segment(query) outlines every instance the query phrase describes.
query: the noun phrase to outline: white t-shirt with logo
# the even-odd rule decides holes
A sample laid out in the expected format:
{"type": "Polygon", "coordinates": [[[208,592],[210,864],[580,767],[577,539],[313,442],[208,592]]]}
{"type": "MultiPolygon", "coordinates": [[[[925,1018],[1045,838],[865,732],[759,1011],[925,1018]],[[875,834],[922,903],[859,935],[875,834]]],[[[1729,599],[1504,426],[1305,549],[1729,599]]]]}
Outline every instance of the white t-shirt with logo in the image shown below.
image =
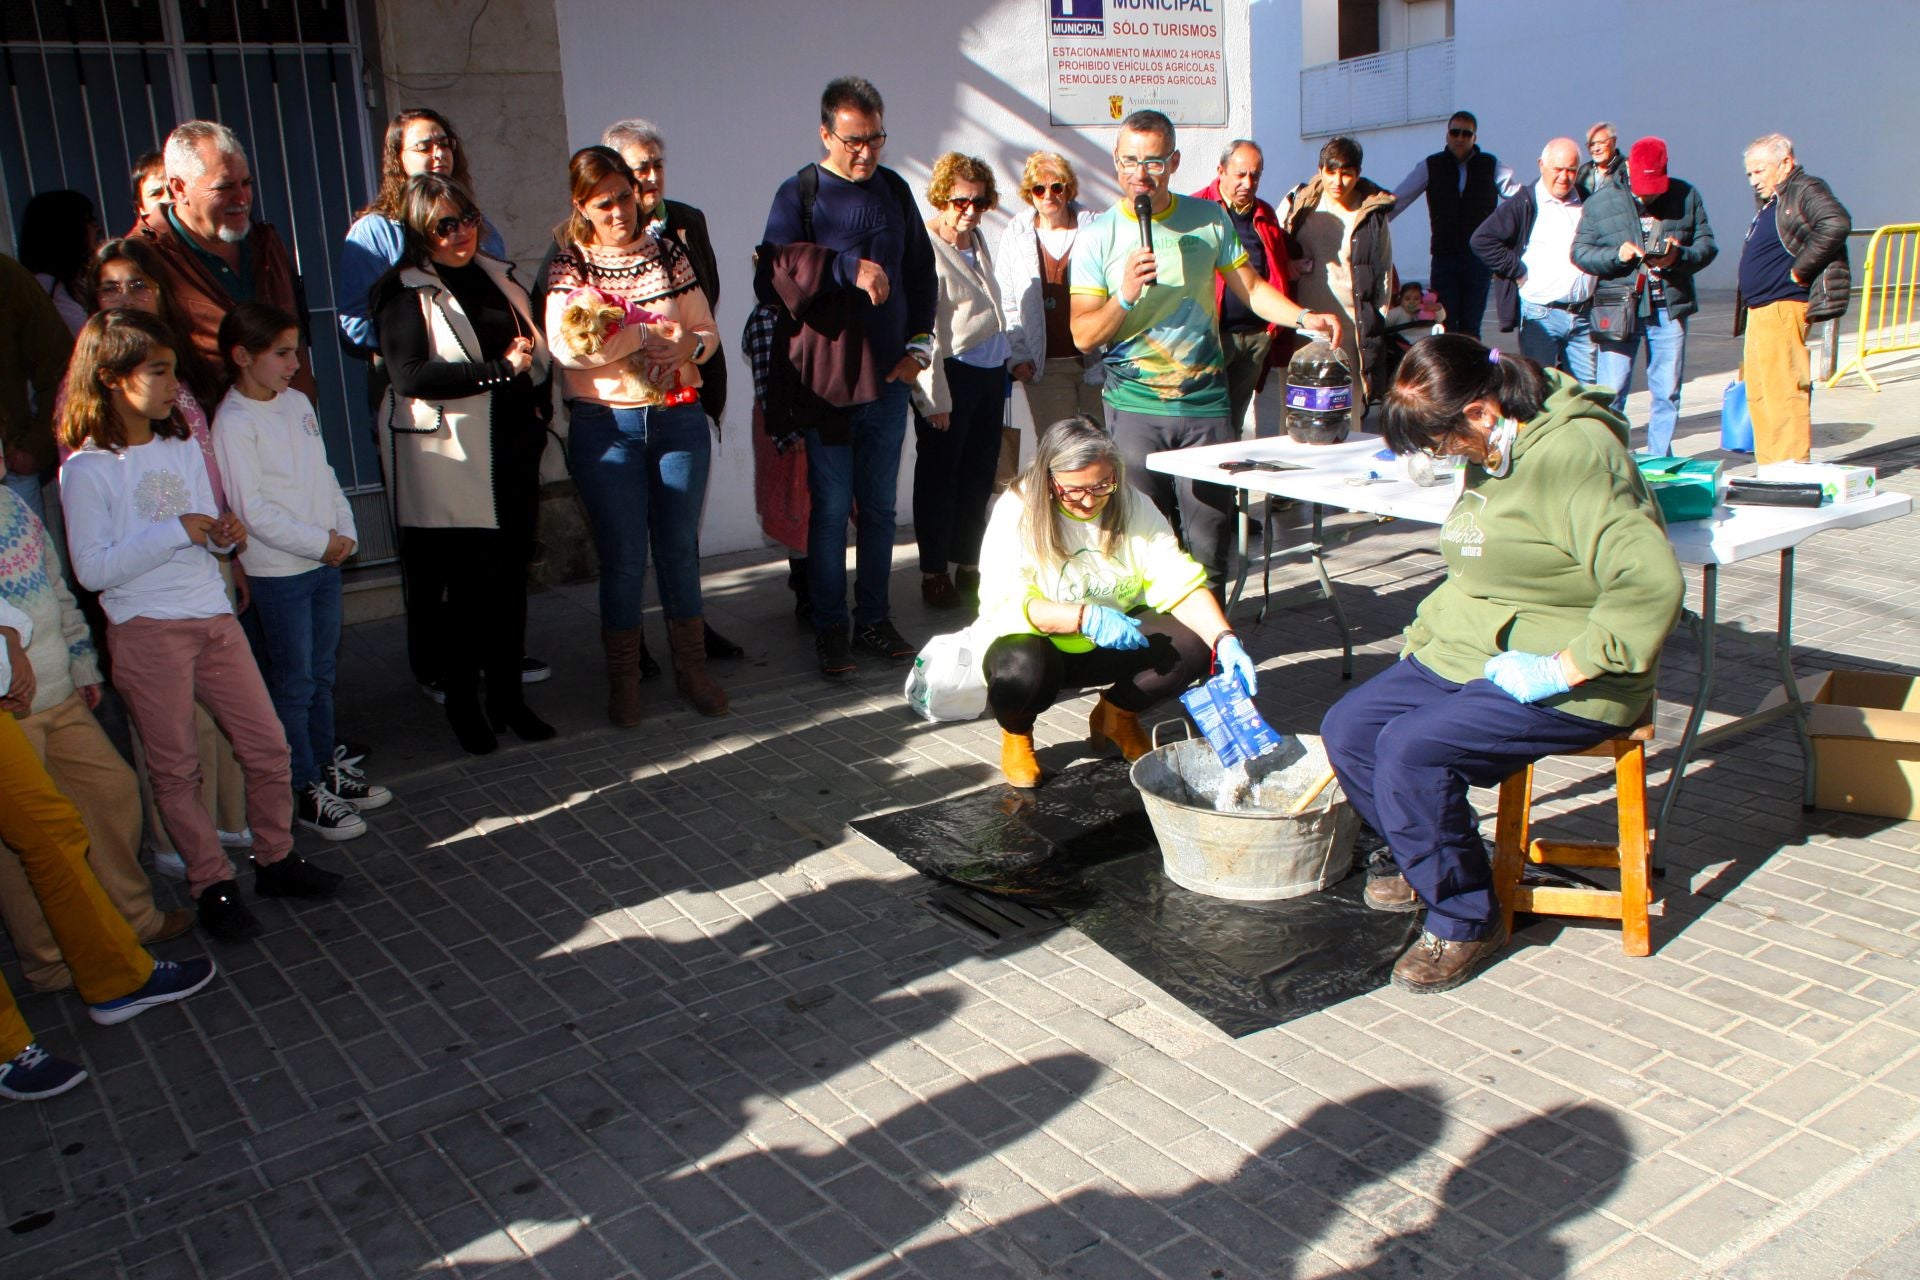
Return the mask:
{"type": "Polygon", "coordinates": [[[248,575],[259,577],[292,576],[319,568],[333,530],[348,538],[357,538],[351,510],[328,461],[317,418],[310,401],[298,390],[286,389],[270,401],[255,401],[231,388],[216,410],[212,433],[224,487],[233,510],[247,527],[250,540],[240,559],[248,575]]]}
{"type": "Polygon", "coordinates": [[[202,619],[232,613],[223,580],[211,551],[194,543],[178,518],[185,513],[219,517],[200,446],[192,440],[158,437],[116,453],[89,444],[71,454],[61,469],[60,488],[73,572],[84,587],[100,593],[102,607],[111,623],[124,623],[138,617],[168,620],[202,619]]]}

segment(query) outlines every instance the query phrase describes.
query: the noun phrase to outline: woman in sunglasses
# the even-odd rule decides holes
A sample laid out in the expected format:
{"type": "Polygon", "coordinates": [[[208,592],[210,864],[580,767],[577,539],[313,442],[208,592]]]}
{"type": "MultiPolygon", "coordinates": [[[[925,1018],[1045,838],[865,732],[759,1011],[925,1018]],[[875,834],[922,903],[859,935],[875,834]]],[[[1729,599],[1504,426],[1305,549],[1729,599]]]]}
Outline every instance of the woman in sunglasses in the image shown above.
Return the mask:
{"type": "MultiPolygon", "coordinates": [[[[1015,380],[1020,382],[1035,428],[1078,414],[1103,422],[1102,386],[1105,372],[1099,359],[1087,360],[1075,347],[1071,333],[1068,288],[1069,262],[1079,229],[1096,216],[1078,201],[1079,185],[1072,165],[1058,152],[1036,151],[1025,159],[1019,192],[1024,207],[1016,208],[997,246],[997,272],[1007,316],[1015,380]]],[[[1018,470],[1019,440],[1017,431],[1007,430],[995,482],[995,492],[1004,489],[1018,470]]]]}
{"type": "Polygon", "coordinates": [[[404,261],[375,284],[372,299],[381,354],[391,385],[376,420],[409,595],[435,607],[409,609],[409,652],[431,651],[437,660],[449,723],[463,748],[474,755],[492,752],[503,729],[528,742],[549,739],[555,731],[526,706],[522,694],[527,568],[532,555],[539,489],[539,460],[547,440],[549,357],[527,295],[506,263],[480,252],[484,219],[467,190],[447,175],[425,174],[408,179],[399,201],[406,242],[404,261]]]}
{"type": "Polygon", "coordinates": [[[1254,663],[1229,627],[1200,566],[1183,549],[1153,501],[1126,485],[1120,449],[1099,423],[1078,415],[1051,424],[1037,440],[1034,460],[995,504],[982,551],[981,622],[998,634],[985,653],[989,705],[1003,732],[1001,763],[1006,782],[1021,789],[1039,786],[1042,772],[1034,754],[1034,721],[1066,690],[1103,689],[1089,716],[1089,739],[1095,748],[1109,742],[1130,762],[1151,748],[1139,714],[1180,692],[1209,671],[1213,659],[1234,674],[1250,697],[1257,689],[1254,663]]]}
{"type": "MultiPolygon", "coordinates": [[[[934,163],[927,194],[938,215],[928,223],[939,287],[934,333],[934,361],[918,375],[913,393],[917,452],[913,491],[915,526],[920,553],[923,602],[938,610],[977,604],[980,547],[1000,451],[1012,354],[992,260],[978,224],[998,202],[993,169],[981,159],[949,151],[934,163]]],[[[1022,364],[1018,376],[1031,376],[1033,365],[1022,364]]]]}

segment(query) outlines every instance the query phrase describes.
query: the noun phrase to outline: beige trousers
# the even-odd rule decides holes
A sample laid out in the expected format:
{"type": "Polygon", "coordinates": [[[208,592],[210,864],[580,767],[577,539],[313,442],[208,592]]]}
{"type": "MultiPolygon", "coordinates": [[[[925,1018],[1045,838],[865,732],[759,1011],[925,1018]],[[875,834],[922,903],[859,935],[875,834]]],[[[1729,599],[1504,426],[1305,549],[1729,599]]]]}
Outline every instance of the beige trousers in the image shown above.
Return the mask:
{"type": "Polygon", "coordinates": [[[1747,384],[1748,407],[1753,421],[1756,463],[1809,461],[1811,436],[1811,389],[1810,356],[1806,343],[1808,327],[1806,302],[1781,300],[1748,309],[1742,360],[1743,376],[1747,384]]]}
{"type": "MultiPolygon", "coordinates": [[[[1049,358],[1036,381],[1020,383],[1037,433],[1054,422],[1084,413],[1096,422],[1105,422],[1101,387],[1084,382],[1086,367],[1080,357],[1049,358]]],[[[1020,445],[1018,429],[1009,429],[1005,432],[993,492],[997,494],[1004,490],[1018,472],[1020,445]]]]}

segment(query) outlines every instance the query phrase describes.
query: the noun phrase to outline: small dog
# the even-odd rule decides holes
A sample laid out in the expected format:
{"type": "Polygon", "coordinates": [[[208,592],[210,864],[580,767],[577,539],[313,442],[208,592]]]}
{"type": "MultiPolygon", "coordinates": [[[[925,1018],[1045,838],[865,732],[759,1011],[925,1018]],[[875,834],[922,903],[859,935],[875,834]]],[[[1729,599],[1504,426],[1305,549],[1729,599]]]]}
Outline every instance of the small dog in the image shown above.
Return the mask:
{"type": "MultiPolygon", "coordinates": [[[[588,356],[598,354],[615,335],[632,326],[673,325],[667,318],[633,303],[619,300],[596,288],[581,286],[566,295],[560,321],[561,334],[577,354],[588,356]]],[[[649,384],[659,386],[674,374],[672,367],[647,363],[637,350],[627,358],[631,368],[649,384]]]]}

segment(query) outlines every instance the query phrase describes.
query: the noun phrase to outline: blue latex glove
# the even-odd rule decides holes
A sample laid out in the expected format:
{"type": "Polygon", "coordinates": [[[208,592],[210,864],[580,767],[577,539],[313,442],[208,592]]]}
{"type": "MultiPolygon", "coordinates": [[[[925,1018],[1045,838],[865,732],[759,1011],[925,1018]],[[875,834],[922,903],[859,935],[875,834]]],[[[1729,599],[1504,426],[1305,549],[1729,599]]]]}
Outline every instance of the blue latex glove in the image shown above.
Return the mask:
{"type": "Polygon", "coordinates": [[[1125,650],[1147,647],[1149,642],[1136,620],[1111,607],[1091,604],[1086,606],[1081,632],[1099,648],[1125,650]]]}
{"type": "Polygon", "coordinates": [[[1257,693],[1257,677],[1254,663],[1235,634],[1228,634],[1220,638],[1215,651],[1215,658],[1221,670],[1231,673],[1237,677],[1247,695],[1251,697],[1257,693]]]}
{"type": "Polygon", "coordinates": [[[1485,677],[1519,702],[1530,704],[1570,691],[1559,657],[1507,650],[1490,658],[1484,668],[1485,677]]]}

